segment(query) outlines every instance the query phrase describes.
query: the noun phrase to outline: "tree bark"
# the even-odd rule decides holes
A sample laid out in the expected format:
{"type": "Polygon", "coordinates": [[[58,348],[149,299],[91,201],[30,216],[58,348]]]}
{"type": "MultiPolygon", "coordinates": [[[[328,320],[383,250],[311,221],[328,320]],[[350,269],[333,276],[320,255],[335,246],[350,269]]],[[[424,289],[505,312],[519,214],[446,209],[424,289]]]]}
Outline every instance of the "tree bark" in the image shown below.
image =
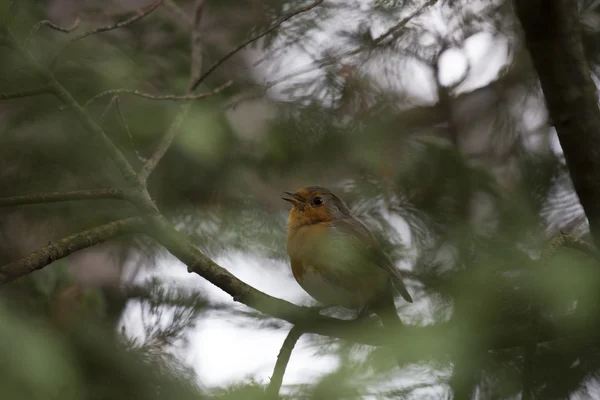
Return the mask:
{"type": "Polygon", "coordinates": [[[600,246],[600,117],[595,86],[590,75],[582,43],[577,0],[515,0],[516,11],[525,34],[525,42],[540,80],[551,120],[555,126],[575,190],[587,216],[596,245],[600,246]]]}

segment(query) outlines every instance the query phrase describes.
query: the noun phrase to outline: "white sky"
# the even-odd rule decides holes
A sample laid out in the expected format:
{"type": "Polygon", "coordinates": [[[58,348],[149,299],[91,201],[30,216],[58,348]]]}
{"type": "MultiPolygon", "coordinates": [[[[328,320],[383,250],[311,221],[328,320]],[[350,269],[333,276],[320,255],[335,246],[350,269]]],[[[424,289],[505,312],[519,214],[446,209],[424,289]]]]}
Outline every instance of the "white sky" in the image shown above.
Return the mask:
{"type": "MultiPolygon", "coordinates": [[[[232,319],[226,319],[221,316],[208,316],[201,321],[191,334],[191,345],[181,357],[196,369],[201,385],[212,386],[225,385],[251,377],[262,383],[268,383],[278,352],[287,332],[241,327],[232,319]]],[[[487,84],[496,78],[499,71],[508,61],[508,41],[504,38],[486,33],[479,33],[467,39],[462,48],[450,48],[440,59],[440,81],[446,85],[451,85],[468,73],[467,77],[459,88],[460,91],[469,91],[487,84]]],[[[230,252],[214,260],[245,282],[271,295],[297,303],[311,300],[291,277],[288,264],[238,252],[230,252]]],[[[337,361],[334,357],[315,356],[315,349],[309,347],[302,338],[294,351],[284,378],[284,385],[296,384],[309,381],[335,368],[337,361]]],[[[188,274],[184,265],[169,257],[159,261],[158,266],[152,273],[160,275],[162,279],[172,280],[172,284],[190,286],[207,295],[211,300],[232,303],[233,299],[195,274],[188,274]]],[[[434,102],[431,78],[416,68],[415,75],[403,80],[405,90],[416,96],[422,95],[425,102],[434,102]]],[[[415,317],[431,318],[431,308],[427,299],[422,299],[411,305],[407,305],[400,310],[401,315],[409,321],[415,317]]],[[[131,306],[126,313],[123,322],[129,332],[134,335],[140,333],[140,319],[139,308],[131,306]]],[[[312,62],[309,56],[296,54],[296,57],[288,55],[289,61],[287,71],[304,68],[312,62]]],[[[446,390],[440,386],[416,391],[417,398],[438,397],[446,390]]],[[[404,238],[410,238],[405,222],[401,220],[392,221],[404,238]]],[[[412,384],[418,378],[409,371],[403,371],[412,384]]],[[[318,39],[327,42],[327,36],[318,39]]]]}

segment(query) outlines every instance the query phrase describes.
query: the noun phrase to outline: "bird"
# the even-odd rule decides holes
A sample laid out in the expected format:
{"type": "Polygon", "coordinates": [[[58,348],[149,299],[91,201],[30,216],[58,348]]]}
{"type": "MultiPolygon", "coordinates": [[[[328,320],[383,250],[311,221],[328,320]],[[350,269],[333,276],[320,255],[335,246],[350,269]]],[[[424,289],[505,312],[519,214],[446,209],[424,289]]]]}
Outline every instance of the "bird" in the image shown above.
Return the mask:
{"type": "Polygon", "coordinates": [[[311,297],[328,307],[338,306],[359,311],[357,319],[374,313],[380,318],[384,326],[395,326],[402,325],[394,303],[394,296],[397,292],[409,303],[414,302],[403,282],[401,274],[381,247],[367,226],[354,216],[344,202],[329,189],[318,186],[309,186],[293,192],[284,192],[282,199],[292,204],[289,214],[287,224],[286,250],[291,262],[292,273],[297,282],[311,297]]]}

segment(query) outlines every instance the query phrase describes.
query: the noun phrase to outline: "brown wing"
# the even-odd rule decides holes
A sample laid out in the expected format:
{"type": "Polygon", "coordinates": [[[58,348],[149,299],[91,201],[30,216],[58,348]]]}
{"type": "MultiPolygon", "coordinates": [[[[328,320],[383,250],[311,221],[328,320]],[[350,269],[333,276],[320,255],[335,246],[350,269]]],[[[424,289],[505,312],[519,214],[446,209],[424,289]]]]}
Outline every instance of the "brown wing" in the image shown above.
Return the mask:
{"type": "Polygon", "coordinates": [[[366,264],[372,264],[384,270],[389,274],[396,289],[406,301],[412,303],[413,301],[404,284],[400,272],[393,264],[391,260],[379,245],[374,237],[367,227],[361,222],[353,217],[332,222],[330,233],[333,241],[339,240],[345,242],[345,247],[341,252],[350,250],[349,253],[353,258],[350,262],[350,266],[355,262],[366,264]]]}

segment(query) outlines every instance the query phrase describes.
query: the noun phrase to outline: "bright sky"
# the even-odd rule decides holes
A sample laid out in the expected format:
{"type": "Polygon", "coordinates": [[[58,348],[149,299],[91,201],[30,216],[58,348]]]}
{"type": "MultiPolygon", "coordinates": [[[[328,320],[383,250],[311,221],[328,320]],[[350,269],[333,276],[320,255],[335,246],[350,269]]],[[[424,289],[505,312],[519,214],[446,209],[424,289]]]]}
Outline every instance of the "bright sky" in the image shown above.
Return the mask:
{"type": "MultiPolygon", "coordinates": [[[[207,386],[218,386],[240,381],[251,377],[262,383],[268,383],[278,352],[287,332],[240,326],[237,319],[227,319],[222,316],[210,316],[201,320],[197,327],[191,334],[191,345],[182,356],[197,372],[200,382],[207,386]]],[[[476,34],[466,40],[463,47],[449,49],[440,57],[440,82],[449,86],[469,74],[460,87],[459,91],[469,91],[487,84],[496,78],[500,69],[509,61],[508,43],[506,38],[485,33],[476,34]]],[[[291,276],[288,264],[238,252],[230,252],[214,260],[245,282],[271,295],[297,303],[311,301],[291,276]]],[[[294,352],[284,378],[283,386],[310,381],[336,367],[337,360],[333,357],[316,355],[314,349],[308,346],[307,341],[301,339],[294,352]]],[[[158,268],[150,272],[170,281],[175,285],[192,287],[214,300],[232,304],[232,298],[197,275],[187,273],[185,266],[169,257],[159,261],[158,268]]],[[[419,65],[411,67],[409,76],[402,80],[404,89],[416,97],[421,96],[424,102],[435,102],[434,92],[430,74],[419,65]]],[[[418,316],[431,319],[431,308],[427,299],[421,299],[410,305],[404,305],[400,311],[402,318],[408,321],[418,316]]],[[[131,306],[125,315],[123,322],[131,334],[140,334],[140,315],[138,307],[131,306]]],[[[416,365],[402,371],[404,384],[430,379],[433,384],[435,376],[426,377],[416,365]]],[[[289,70],[302,69],[311,63],[311,57],[295,52],[287,55],[289,70]]],[[[419,390],[414,398],[441,395],[445,389],[439,385],[428,389],[419,390]]],[[[397,217],[391,221],[404,239],[411,240],[405,221],[397,217]]],[[[317,41],[325,42],[329,39],[326,34],[321,34],[317,41]]],[[[307,77],[313,79],[318,72],[308,73],[307,77]]],[[[443,375],[449,371],[437,371],[443,375]]],[[[349,24],[351,20],[346,19],[344,23],[349,24]]],[[[440,16],[432,15],[433,20],[440,16]]]]}

